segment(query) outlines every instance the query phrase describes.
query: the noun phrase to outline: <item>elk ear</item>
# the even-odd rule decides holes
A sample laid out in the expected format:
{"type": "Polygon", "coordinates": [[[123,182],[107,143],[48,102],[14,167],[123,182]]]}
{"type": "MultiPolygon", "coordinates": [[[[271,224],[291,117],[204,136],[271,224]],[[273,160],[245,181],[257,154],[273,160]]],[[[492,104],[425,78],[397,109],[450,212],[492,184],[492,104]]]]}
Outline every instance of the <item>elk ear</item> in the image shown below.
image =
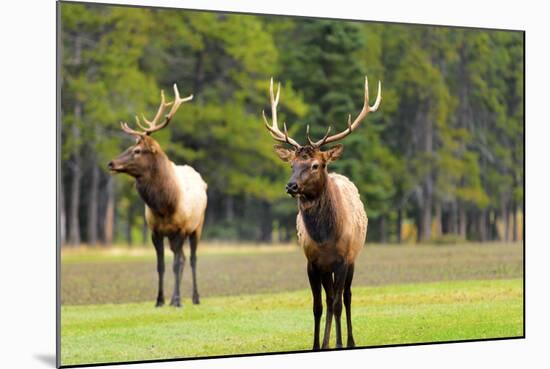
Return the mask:
{"type": "Polygon", "coordinates": [[[274,145],[274,149],[279,158],[284,161],[287,162],[291,161],[295,156],[295,152],[292,150],[286,148],[281,145],[274,145]]]}
{"type": "Polygon", "coordinates": [[[342,144],[338,144],[323,153],[326,161],[327,163],[330,162],[338,160],[341,156],[342,155],[344,146],[342,144]]]}

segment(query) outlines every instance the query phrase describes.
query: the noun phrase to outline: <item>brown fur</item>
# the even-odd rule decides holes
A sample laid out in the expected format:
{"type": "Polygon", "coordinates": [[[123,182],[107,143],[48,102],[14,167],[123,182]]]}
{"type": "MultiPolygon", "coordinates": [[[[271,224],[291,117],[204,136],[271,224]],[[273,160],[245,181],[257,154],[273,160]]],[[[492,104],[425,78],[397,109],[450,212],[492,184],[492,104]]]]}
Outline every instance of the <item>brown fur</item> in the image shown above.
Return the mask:
{"type": "Polygon", "coordinates": [[[297,229],[299,242],[308,261],[308,276],[313,296],[315,326],[313,350],[319,349],[319,325],[322,312],[321,285],[325,288],[327,304],[327,317],[322,348],[328,348],[333,314],[336,320],[336,346],[342,347],[340,318],[342,310],[342,296],[346,307],[346,320],[348,328],[348,347],[354,347],[351,318],[351,289],[355,260],[364,245],[368,220],[356,186],[344,176],[326,171],[328,164],[341,156],[343,149],[341,144],[323,152],[316,147],[306,146],[291,150],[276,144],[275,150],[281,159],[292,164],[292,175],[287,186],[287,192],[298,199],[297,229]]]}
{"type": "Polygon", "coordinates": [[[293,172],[290,182],[296,182],[299,188],[298,201],[299,213],[297,219],[297,225],[299,240],[309,261],[318,264],[321,269],[328,270],[336,260],[343,260],[349,263],[353,263],[363,246],[366,235],[367,218],[356,188],[348,179],[340,175],[328,173],[327,167],[330,162],[338,159],[342,153],[342,146],[338,145],[331,149],[324,152],[310,146],[302,147],[295,151],[286,149],[278,145],[274,148],[282,160],[292,162],[293,172]],[[314,164],[319,165],[317,170],[312,169],[314,164]]]}
{"type": "MultiPolygon", "coordinates": [[[[139,138],[135,145],[129,148],[110,164],[113,171],[126,173],[136,178],[136,188],[147,206],[147,220],[151,229],[166,234],[181,231],[185,236],[197,230],[196,223],[204,223],[195,219],[191,222],[196,226],[190,227],[186,224],[190,214],[178,214],[182,203],[187,200],[191,201],[194,199],[185,199],[182,184],[174,165],[153,138],[148,136],[144,136],[139,138]]],[[[194,214],[196,218],[204,218],[204,210],[201,214],[194,214]]],[[[206,189],[206,183],[203,188],[206,189]]]]}
{"type": "Polygon", "coordinates": [[[171,163],[162,151],[157,153],[151,161],[149,173],[136,178],[136,188],[144,201],[156,217],[167,218],[175,213],[180,196],[180,191],[174,178],[172,172],[171,163]]]}
{"type": "Polygon", "coordinates": [[[308,260],[317,265],[323,270],[329,270],[335,262],[344,261],[349,264],[353,264],[357,256],[362,249],[365,241],[368,221],[363,205],[359,198],[356,188],[348,179],[343,176],[334,173],[328,175],[324,193],[316,199],[308,201],[302,198],[298,199],[299,212],[297,219],[298,238],[308,260]]]}
{"type": "Polygon", "coordinates": [[[109,164],[110,171],[126,173],[134,177],[136,181],[136,188],[146,205],[145,210],[146,221],[152,232],[153,243],[157,252],[157,268],[159,275],[159,293],[157,299],[157,307],[164,304],[163,284],[164,264],[163,238],[168,237],[170,241],[170,246],[174,254],[174,270],[176,281],[171,304],[175,306],[180,306],[179,286],[184,260],[182,245],[186,238],[190,236],[191,250],[191,264],[193,276],[193,303],[199,303],[199,297],[196,286],[195,266],[196,262],[196,248],[202,232],[207,200],[206,190],[207,186],[198,173],[192,168],[188,166],[177,166],[171,162],[155,140],[147,135],[138,136],[137,142],[109,164]]]}
{"type": "Polygon", "coordinates": [[[347,128],[342,132],[329,136],[330,126],[323,138],[317,141],[311,139],[308,125],[306,133],[308,144],[303,146],[289,136],[285,124],[282,132],[278,127],[276,111],[280,95],[280,85],[275,95],[273,88],[273,77],[270,82],[270,97],[272,116],[271,125],[263,113],[265,125],[271,136],[277,141],[291,145],[295,149],[289,150],[280,145],[275,146],[276,153],[283,160],[292,164],[292,176],[286,186],[287,193],[298,198],[297,228],[299,241],[308,260],[307,273],[313,297],[314,333],[313,350],[319,349],[320,320],[323,312],[323,306],[321,298],[321,287],[325,289],[327,310],[325,329],[322,348],[328,348],[333,314],[336,322],[336,347],[342,348],[341,316],[343,299],[346,310],[346,319],[348,335],[347,347],[355,347],[352,331],[351,312],[351,286],[355,268],[354,261],[365,243],[368,220],[357,189],[346,177],[336,174],[328,174],[327,165],[342,156],[343,146],[339,144],[324,152],[319,149],[325,145],[336,142],[350,134],[369,113],[377,110],[381,101],[381,82],[378,83],[378,95],[373,106],[369,106],[368,81],[365,75],[364,105],[359,114],[352,123],[350,114],[347,128]]]}

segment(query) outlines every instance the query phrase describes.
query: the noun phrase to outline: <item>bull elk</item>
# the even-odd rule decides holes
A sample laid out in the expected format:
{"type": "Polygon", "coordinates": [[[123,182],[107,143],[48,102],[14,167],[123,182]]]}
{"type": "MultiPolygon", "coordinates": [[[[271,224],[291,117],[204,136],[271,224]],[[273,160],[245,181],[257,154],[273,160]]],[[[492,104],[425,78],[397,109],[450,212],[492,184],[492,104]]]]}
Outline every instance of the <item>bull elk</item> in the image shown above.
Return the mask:
{"type": "Polygon", "coordinates": [[[164,305],[163,279],[165,270],[164,257],[164,237],[168,238],[172,252],[174,253],[173,268],[175,283],[170,305],[181,307],[180,285],[185,259],[182,245],[188,236],[190,241],[190,263],[192,271],[193,291],[192,300],[194,304],[199,304],[199,296],[196,279],[196,250],[202,231],[207,203],[207,185],[198,172],[188,165],[175,165],[163,151],[158,143],[149,135],[168,126],[181,104],[192,99],[193,95],[181,99],[176,84],[174,84],[175,101],[166,103],[163,91],[161,91],[161,103],[152,122],[143,117],[144,124],[136,115],[136,122],[141,131],[130,128],[127,123],[121,121],[121,127],[124,132],[136,138],[136,142],[107,165],[112,173],[125,173],[135,178],[136,189],[145,203],[145,215],[147,224],[152,232],[152,241],[156,250],[158,279],[158,293],[156,303],[157,308],[164,305]],[[171,109],[167,115],[163,116],[165,109],[171,105],[171,109]]]}
{"type": "Polygon", "coordinates": [[[321,286],[325,289],[327,310],[322,349],[329,349],[329,344],[332,320],[334,314],[336,330],[336,348],[342,348],[341,316],[342,312],[342,296],[346,311],[347,335],[347,347],[355,347],[352,330],[351,311],[351,290],[356,258],[365,244],[368,220],[356,186],[345,176],[327,171],[328,164],[340,158],[343,151],[343,144],[338,144],[325,151],[321,151],[322,146],[340,140],[354,131],[369,113],[377,110],[381,101],[381,83],[378,84],[378,93],[374,106],[369,106],[368,81],[365,77],[364,104],[362,110],[353,122],[349,116],[347,129],[339,133],[329,136],[331,127],[329,126],[323,138],[315,142],[310,138],[308,125],[306,134],[308,143],[302,146],[289,136],[285,123],[280,131],[277,121],[277,109],[280,93],[280,83],[275,97],[273,91],[273,78],[270,84],[270,94],[272,117],[271,125],[263,112],[265,125],[274,140],[293,146],[291,150],[279,145],[275,145],[275,151],[282,160],[291,164],[292,175],[286,186],[286,192],[298,200],[297,230],[299,243],[302,247],[307,259],[307,272],[313,297],[314,333],[313,350],[319,350],[320,322],[323,310],[321,286]]]}

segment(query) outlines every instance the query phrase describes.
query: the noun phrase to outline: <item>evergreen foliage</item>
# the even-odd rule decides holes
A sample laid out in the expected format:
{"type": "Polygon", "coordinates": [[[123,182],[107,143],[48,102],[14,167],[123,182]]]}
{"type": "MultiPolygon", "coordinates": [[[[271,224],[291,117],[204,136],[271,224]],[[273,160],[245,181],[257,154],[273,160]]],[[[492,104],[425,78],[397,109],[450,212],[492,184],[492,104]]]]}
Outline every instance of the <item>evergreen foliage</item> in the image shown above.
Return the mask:
{"type": "Polygon", "coordinates": [[[344,156],[330,168],[349,177],[358,187],[370,218],[369,241],[401,241],[404,225],[413,223],[417,240],[428,241],[451,235],[470,240],[521,239],[520,217],[524,198],[523,65],[524,39],[521,33],[513,32],[246,15],[62,3],[61,7],[62,145],[62,197],[64,241],[69,244],[124,241],[148,243],[142,204],[128,177],[111,178],[105,164],[133,142],[119,130],[119,120],[133,123],[135,114],[153,115],[162,89],[171,97],[171,85],[176,81],[182,94],[195,94],[195,98],[180,111],[168,129],[154,134],[173,162],[195,166],[209,184],[209,203],[204,237],[218,240],[287,241],[295,237],[296,204],[283,193],[289,171],[273,152],[273,142],[262,125],[261,109],[269,113],[268,85],[270,76],[281,83],[280,121],[286,121],[292,136],[304,143],[307,123],[314,138],[320,138],[331,124],[334,130],[345,129],[348,114],[355,116],[361,108],[364,76],[369,75],[371,102],[376,94],[377,80],[382,80],[383,102],[378,112],[369,116],[357,131],[346,138],[344,156]]]}

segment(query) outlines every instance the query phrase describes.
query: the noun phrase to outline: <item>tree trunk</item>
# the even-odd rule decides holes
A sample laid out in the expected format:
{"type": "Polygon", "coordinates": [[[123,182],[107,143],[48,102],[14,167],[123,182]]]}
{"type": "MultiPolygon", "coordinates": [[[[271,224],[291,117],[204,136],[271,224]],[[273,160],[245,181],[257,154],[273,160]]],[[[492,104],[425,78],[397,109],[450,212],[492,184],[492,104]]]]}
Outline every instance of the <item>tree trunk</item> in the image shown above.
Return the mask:
{"type": "Polygon", "coordinates": [[[288,234],[287,228],[282,220],[281,221],[279,225],[279,237],[278,241],[281,243],[285,242],[287,238],[287,234],[288,234]]]}
{"type": "Polygon", "coordinates": [[[112,177],[108,177],[106,186],[107,198],[106,210],[104,220],[104,236],[103,238],[106,245],[110,245],[113,243],[114,233],[115,209],[115,198],[114,181],[112,177]]]}
{"type": "Polygon", "coordinates": [[[432,185],[431,176],[429,176],[424,185],[423,204],[421,211],[421,226],[422,230],[421,235],[421,241],[429,241],[431,238],[432,214],[432,185]]]}
{"type": "Polygon", "coordinates": [[[105,233],[104,226],[105,226],[104,222],[105,218],[107,201],[106,184],[104,172],[103,173],[100,169],[99,174],[98,196],[97,215],[98,213],[97,225],[97,231],[98,243],[104,245],[105,241],[104,237],[105,233]]]}
{"type": "Polygon", "coordinates": [[[386,216],[381,214],[379,222],[380,242],[384,244],[387,243],[386,226],[386,216]]]}
{"type": "Polygon", "coordinates": [[[517,242],[518,238],[517,221],[517,205],[515,200],[513,200],[512,203],[512,240],[513,242],[517,242]]]}
{"type": "Polygon", "coordinates": [[[462,239],[466,240],[467,236],[467,217],[465,208],[464,204],[460,203],[458,205],[458,214],[459,230],[459,234],[462,239]]]}
{"type": "Polygon", "coordinates": [[[80,165],[80,160],[76,158],[73,158],[73,162],[74,168],[72,169],[71,192],[71,196],[69,216],[69,243],[74,246],[80,244],[80,236],[79,213],[80,184],[81,180],[80,165]]]}
{"type": "Polygon", "coordinates": [[[272,219],[271,208],[270,204],[264,201],[262,202],[260,207],[261,211],[260,228],[260,242],[272,243],[272,219]]]}
{"type": "Polygon", "coordinates": [[[475,210],[473,211],[466,212],[466,235],[476,235],[477,233],[477,220],[475,210]]]}
{"type": "Polygon", "coordinates": [[[285,223],[285,236],[284,241],[288,243],[289,242],[291,242],[292,238],[296,231],[296,226],[295,219],[291,219],[285,223]]]}
{"type": "Polygon", "coordinates": [[[457,205],[456,201],[453,201],[451,205],[451,209],[449,213],[449,225],[448,232],[451,234],[457,234],[458,232],[458,226],[457,205]]]}
{"type": "Polygon", "coordinates": [[[493,209],[489,214],[488,224],[490,225],[490,229],[489,240],[494,241],[499,239],[498,230],[497,223],[498,225],[498,213],[496,209],[493,209]]]}
{"type": "Polygon", "coordinates": [[[415,212],[415,222],[417,233],[417,243],[419,243],[423,240],[423,236],[422,217],[422,208],[419,208],[418,211],[415,212]]]}
{"type": "Polygon", "coordinates": [[[234,199],[231,195],[227,195],[225,199],[225,210],[226,220],[231,222],[234,218],[234,199]]]}
{"type": "Polygon", "coordinates": [[[487,209],[483,209],[479,212],[478,217],[478,227],[479,239],[482,243],[487,241],[487,232],[486,215],[487,209]]]}
{"type": "Polygon", "coordinates": [[[80,102],[76,102],[74,108],[74,120],[71,132],[74,140],[74,149],[72,157],[71,166],[72,175],[71,182],[71,197],[69,215],[69,243],[74,246],[79,245],[81,240],[80,231],[79,214],[80,200],[81,168],[81,159],[79,149],[80,133],[80,129],[79,125],[81,121],[82,111],[82,106],[80,102]]]}
{"type": "MultiPolygon", "coordinates": [[[[426,241],[431,239],[432,214],[433,196],[433,170],[430,166],[423,185],[423,201],[421,213],[422,218],[421,222],[422,232],[422,236],[421,240],[426,241]]],[[[424,145],[423,150],[426,154],[431,155],[433,152],[433,124],[430,118],[425,117],[424,123],[425,123],[424,145]]]]}
{"type": "Polygon", "coordinates": [[[397,212],[396,232],[397,234],[397,242],[400,243],[402,242],[402,209],[398,209],[397,212]]]}
{"type": "Polygon", "coordinates": [[[90,181],[90,189],[88,201],[88,210],[87,229],[88,243],[95,246],[97,244],[98,234],[98,213],[99,173],[99,169],[97,166],[95,156],[92,160],[91,176],[90,181]]]}
{"type": "Polygon", "coordinates": [[[217,220],[217,216],[216,218],[217,213],[221,213],[217,194],[213,189],[211,192],[209,190],[208,197],[208,211],[206,211],[205,219],[205,223],[204,227],[207,227],[212,224],[216,224],[217,220]]]}
{"type": "MultiPolygon", "coordinates": [[[[81,134],[80,127],[82,116],[82,102],[76,99],[73,112],[74,114],[74,119],[71,130],[73,145],[72,160],[70,164],[72,172],[69,217],[69,243],[75,246],[79,244],[81,240],[80,233],[79,213],[80,201],[81,166],[80,147],[81,134]]],[[[77,66],[81,63],[81,52],[82,46],[80,34],[75,35],[75,50],[74,61],[77,66]]]]}
{"type": "Polygon", "coordinates": [[[128,245],[131,246],[133,245],[133,237],[132,233],[133,217],[134,213],[133,208],[134,210],[133,204],[130,204],[127,210],[126,234],[126,240],[128,245]]]}
{"type": "Polygon", "coordinates": [[[440,201],[436,201],[435,208],[435,222],[434,237],[439,237],[441,236],[443,232],[442,219],[442,212],[441,203],[440,201]]]}
{"type": "Polygon", "coordinates": [[[509,240],[509,213],[506,201],[502,201],[501,208],[501,216],[503,223],[503,234],[501,238],[502,241],[508,242],[509,240]]]}

